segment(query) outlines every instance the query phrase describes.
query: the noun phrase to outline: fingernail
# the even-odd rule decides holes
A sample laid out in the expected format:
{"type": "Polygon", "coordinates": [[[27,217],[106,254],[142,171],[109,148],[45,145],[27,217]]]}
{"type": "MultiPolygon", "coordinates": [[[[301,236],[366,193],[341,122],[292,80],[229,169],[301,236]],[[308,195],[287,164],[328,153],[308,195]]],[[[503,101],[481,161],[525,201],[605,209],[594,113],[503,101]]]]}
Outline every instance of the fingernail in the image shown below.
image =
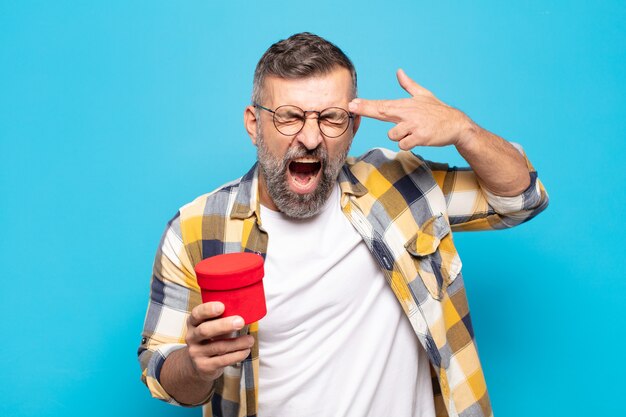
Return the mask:
{"type": "Polygon", "coordinates": [[[350,102],[348,106],[350,111],[355,111],[358,107],[357,103],[355,101],[351,101],[353,102],[350,102]]]}
{"type": "Polygon", "coordinates": [[[244,323],[244,320],[240,317],[236,317],[232,320],[232,324],[235,329],[239,329],[243,327],[244,323]]]}

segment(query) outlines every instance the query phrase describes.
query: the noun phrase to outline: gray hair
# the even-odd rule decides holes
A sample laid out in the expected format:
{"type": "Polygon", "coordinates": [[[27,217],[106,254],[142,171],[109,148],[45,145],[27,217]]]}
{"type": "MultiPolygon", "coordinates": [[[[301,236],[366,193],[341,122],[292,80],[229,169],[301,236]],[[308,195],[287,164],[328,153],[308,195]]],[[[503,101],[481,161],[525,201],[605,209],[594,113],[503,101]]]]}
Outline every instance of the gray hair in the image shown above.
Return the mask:
{"type": "Polygon", "coordinates": [[[257,65],[254,75],[252,97],[252,102],[262,104],[263,96],[264,81],[267,76],[274,76],[286,79],[296,79],[327,74],[340,66],[350,71],[352,82],[352,99],[357,96],[357,80],[356,71],[351,61],[340,48],[323,38],[308,32],[303,32],[291,36],[272,45],[263,55],[257,65]]]}

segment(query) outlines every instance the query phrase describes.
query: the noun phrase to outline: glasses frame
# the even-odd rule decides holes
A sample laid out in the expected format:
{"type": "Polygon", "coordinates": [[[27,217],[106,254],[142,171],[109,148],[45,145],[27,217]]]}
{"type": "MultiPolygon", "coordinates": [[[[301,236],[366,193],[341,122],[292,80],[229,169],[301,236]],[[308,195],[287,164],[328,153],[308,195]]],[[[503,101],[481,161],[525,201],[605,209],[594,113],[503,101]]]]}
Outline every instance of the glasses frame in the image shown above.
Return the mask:
{"type": "Polygon", "coordinates": [[[350,122],[354,120],[355,115],[352,113],[340,107],[333,106],[327,108],[320,111],[314,110],[304,110],[297,106],[293,105],[282,105],[278,107],[274,110],[272,110],[257,103],[253,103],[253,107],[261,109],[266,111],[272,114],[273,123],[277,131],[281,134],[285,136],[294,136],[300,133],[304,127],[306,123],[308,113],[316,113],[318,117],[317,116],[317,121],[318,127],[323,136],[330,138],[336,138],[342,136],[348,129],[350,125],[350,122]],[[298,131],[292,134],[285,134],[278,128],[276,120],[276,112],[283,107],[294,107],[302,111],[304,115],[304,119],[302,121],[302,125],[298,131]],[[321,114],[330,109],[339,109],[346,112],[349,120],[344,130],[340,134],[333,136],[331,136],[325,133],[324,132],[320,123],[320,118],[321,114]]]}

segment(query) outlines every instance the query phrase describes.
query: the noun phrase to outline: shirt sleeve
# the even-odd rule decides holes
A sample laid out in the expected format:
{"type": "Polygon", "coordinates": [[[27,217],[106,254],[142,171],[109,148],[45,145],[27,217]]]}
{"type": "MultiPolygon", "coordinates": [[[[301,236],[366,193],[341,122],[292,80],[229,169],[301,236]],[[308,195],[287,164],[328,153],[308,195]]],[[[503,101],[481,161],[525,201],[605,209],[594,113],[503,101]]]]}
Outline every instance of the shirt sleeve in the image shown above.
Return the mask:
{"type": "Polygon", "coordinates": [[[200,303],[200,297],[194,270],[192,263],[183,243],[180,228],[180,218],[178,213],[169,223],[163,235],[155,257],[151,282],[150,298],[143,328],[141,343],[138,350],[138,356],[142,372],[141,379],[147,386],[152,396],[175,405],[184,405],[179,403],[165,391],[160,382],[160,373],[167,356],[176,350],[186,346],[185,341],[187,319],[192,308],[200,303]]]}
{"type": "Polygon", "coordinates": [[[450,167],[446,164],[426,161],[445,197],[448,214],[452,230],[461,231],[488,230],[510,228],[530,220],[546,208],[549,200],[548,195],[535,170],[521,147],[517,144],[513,144],[525,158],[530,176],[530,186],[519,195],[510,197],[498,196],[483,188],[474,172],[469,168],[450,167]]]}

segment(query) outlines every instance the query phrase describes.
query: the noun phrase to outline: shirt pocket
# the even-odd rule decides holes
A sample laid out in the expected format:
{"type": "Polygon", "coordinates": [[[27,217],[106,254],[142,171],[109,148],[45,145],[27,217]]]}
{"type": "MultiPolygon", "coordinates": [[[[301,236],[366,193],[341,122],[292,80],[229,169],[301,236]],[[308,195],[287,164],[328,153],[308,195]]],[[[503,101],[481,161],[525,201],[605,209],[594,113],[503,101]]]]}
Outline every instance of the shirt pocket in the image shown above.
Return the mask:
{"type": "Polygon", "coordinates": [[[450,226],[443,213],[430,218],[423,223],[416,234],[404,246],[411,256],[417,271],[427,289],[435,299],[440,300],[447,288],[461,272],[462,264],[453,242],[450,226]]]}

